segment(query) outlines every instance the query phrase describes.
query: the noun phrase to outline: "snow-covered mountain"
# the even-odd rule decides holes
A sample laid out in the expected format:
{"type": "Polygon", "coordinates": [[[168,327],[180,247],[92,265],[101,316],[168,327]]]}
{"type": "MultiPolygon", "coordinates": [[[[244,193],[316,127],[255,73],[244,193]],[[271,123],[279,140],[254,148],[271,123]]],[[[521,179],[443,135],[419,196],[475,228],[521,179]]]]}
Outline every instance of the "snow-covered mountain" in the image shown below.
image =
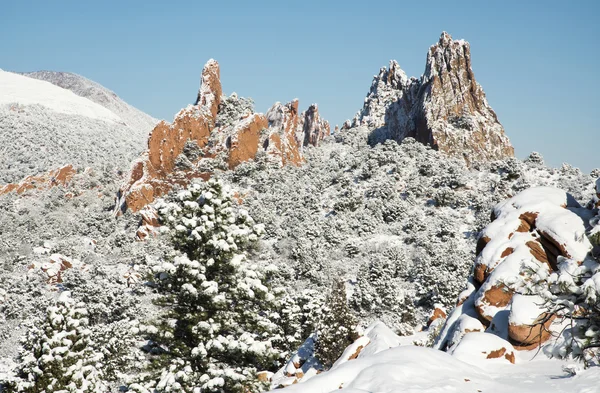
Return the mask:
{"type": "Polygon", "coordinates": [[[53,73],[35,73],[34,77],[51,79],[56,84],[5,71],[0,71],[0,140],[2,144],[2,153],[0,157],[0,184],[17,182],[28,175],[38,175],[68,164],[79,169],[90,168],[100,170],[111,168],[126,169],[133,158],[142,150],[148,134],[156,120],[130,106],[99,85],[73,74],[53,73]]]}

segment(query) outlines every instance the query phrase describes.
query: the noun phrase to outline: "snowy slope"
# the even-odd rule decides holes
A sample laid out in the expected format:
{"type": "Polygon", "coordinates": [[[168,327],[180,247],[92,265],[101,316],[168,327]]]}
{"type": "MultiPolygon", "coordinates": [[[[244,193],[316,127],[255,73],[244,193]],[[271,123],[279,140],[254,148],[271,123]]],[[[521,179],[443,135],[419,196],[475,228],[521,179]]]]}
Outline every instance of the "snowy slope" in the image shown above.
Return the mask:
{"type": "Polygon", "coordinates": [[[47,82],[35,80],[15,73],[0,71],[0,106],[11,106],[12,104],[29,105],[40,105],[59,113],[89,117],[89,118],[118,123],[123,121],[119,116],[107,109],[87,99],[81,97],[68,90],[59,88],[47,82]]]}
{"type": "Polygon", "coordinates": [[[108,109],[118,116],[129,126],[135,129],[152,129],[158,120],[130,105],[117,96],[114,92],[97,83],[82,76],[73,73],[50,71],[37,71],[39,72],[23,73],[27,77],[49,82],[64,89],[69,90],[78,96],[86,98],[108,109]]]}
{"type": "Polygon", "coordinates": [[[97,170],[126,169],[134,158],[143,150],[148,135],[155,123],[155,119],[126,104],[115,96],[111,98],[108,90],[88,80],[72,85],[78,87],[75,91],[80,95],[51,83],[0,70],[0,184],[16,182],[30,175],[37,175],[68,164],[80,169],[90,167],[97,170]],[[106,92],[107,101],[97,98],[106,92]],[[86,93],[98,102],[85,97],[86,93]]]}
{"type": "MultiPolygon", "coordinates": [[[[535,356],[535,351],[517,353],[516,365],[495,359],[483,360],[474,365],[466,363],[447,353],[429,348],[410,345],[413,340],[409,337],[403,337],[401,342],[391,345],[388,336],[380,337],[370,335],[370,342],[356,359],[343,362],[337,362],[330,370],[303,380],[282,390],[278,389],[272,392],[301,393],[328,393],[332,392],[365,393],[391,393],[402,392],[421,393],[466,392],[505,393],[565,393],[569,392],[590,393],[598,391],[597,383],[600,378],[600,369],[596,368],[582,370],[580,365],[564,361],[549,359],[541,355],[535,356]],[[368,351],[370,347],[387,348],[383,350],[368,351]]],[[[419,337],[413,336],[415,341],[419,341],[419,337]]]]}

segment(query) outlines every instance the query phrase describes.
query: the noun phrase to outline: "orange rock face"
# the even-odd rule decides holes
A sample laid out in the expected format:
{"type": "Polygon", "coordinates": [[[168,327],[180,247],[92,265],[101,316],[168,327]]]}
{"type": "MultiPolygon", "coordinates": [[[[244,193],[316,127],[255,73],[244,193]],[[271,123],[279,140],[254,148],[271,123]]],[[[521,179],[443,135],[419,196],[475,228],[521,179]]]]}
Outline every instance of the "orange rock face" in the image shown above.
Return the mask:
{"type": "Polygon", "coordinates": [[[175,163],[188,141],[195,141],[200,149],[207,145],[209,137],[215,121],[221,98],[222,90],[218,63],[211,59],[205,66],[202,73],[202,85],[200,89],[196,106],[190,106],[180,111],[176,116],[172,124],[168,124],[164,121],[158,124],[151,133],[148,142],[148,150],[140,159],[133,164],[128,181],[121,190],[119,195],[118,208],[122,211],[129,209],[135,212],[152,202],[157,198],[166,194],[172,188],[173,184],[183,184],[195,177],[201,177],[206,174],[189,175],[180,173],[177,179],[170,179],[175,172],[175,163]]]}
{"type": "Polygon", "coordinates": [[[228,163],[229,169],[233,169],[242,162],[254,159],[259,148],[259,143],[261,131],[267,128],[268,124],[266,117],[261,114],[254,114],[246,119],[237,127],[236,127],[234,136],[230,138],[228,163]]]}
{"type": "Polygon", "coordinates": [[[486,358],[489,359],[493,359],[503,357],[511,363],[513,364],[515,363],[515,359],[514,352],[507,352],[506,348],[501,348],[498,350],[492,351],[488,354],[486,358]]]}
{"type": "Polygon", "coordinates": [[[486,324],[490,323],[495,315],[490,312],[490,306],[496,308],[502,308],[507,306],[512,298],[513,292],[503,284],[499,284],[493,286],[482,294],[484,295],[480,297],[475,301],[475,308],[481,321],[486,324]]]}
{"type": "Polygon", "coordinates": [[[446,318],[446,313],[441,309],[437,307],[436,307],[427,322],[427,327],[428,327],[436,320],[442,318],[446,318]]]}
{"type": "Polygon", "coordinates": [[[297,136],[297,131],[302,125],[298,108],[299,106],[297,98],[291,102],[284,105],[277,103],[270,108],[266,115],[270,132],[268,139],[264,145],[266,152],[277,160],[281,160],[282,165],[290,164],[293,165],[300,165],[303,161],[301,147],[302,145],[297,136]]]}
{"type": "Polygon", "coordinates": [[[515,348],[526,347],[533,345],[534,347],[546,341],[552,337],[552,334],[550,330],[550,326],[555,318],[556,317],[545,314],[539,316],[539,324],[537,323],[533,325],[521,325],[509,324],[508,329],[509,337],[515,348]]]}
{"type": "Polygon", "coordinates": [[[59,185],[64,186],[68,184],[77,172],[72,165],[67,165],[63,167],[38,176],[29,176],[22,180],[21,182],[8,184],[0,187],[0,195],[3,195],[13,191],[21,195],[24,191],[36,189],[43,190],[59,185]]]}
{"type": "Polygon", "coordinates": [[[310,145],[317,146],[319,142],[325,138],[325,137],[330,135],[330,127],[329,123],[321,119],[319,115],[317,104],[313,104],[303,113],[303,127],[302,131],[303,137],[302,145],[306,146],[310,145]]]}
{"type": "Polygon", "coordinates": [[[205,117],[201,111],[194,107],[189,107],[179,112],[173,123],[169,125],[163,121],[158,124],[151,133],[148,142],[148,158],[153,170],[164,175],[173,171],[176,159],[183,150],[185,143],[189,140],[197,142],[198,146],[202,148],[207,144],[212,126],[212,122],[210,118],[205,117]]]}
{"type": "Polygon", "coordinates": [[[203,69],[201,77],[201,86],[198,94],[198,98],[196,103],[200,108],[204,108],[208,110],[212,119],[216,119],[222,94],[222,88],[220,78],[220,68],[218,63],[214,59],[210,59],[206,64],[203,69]]]}

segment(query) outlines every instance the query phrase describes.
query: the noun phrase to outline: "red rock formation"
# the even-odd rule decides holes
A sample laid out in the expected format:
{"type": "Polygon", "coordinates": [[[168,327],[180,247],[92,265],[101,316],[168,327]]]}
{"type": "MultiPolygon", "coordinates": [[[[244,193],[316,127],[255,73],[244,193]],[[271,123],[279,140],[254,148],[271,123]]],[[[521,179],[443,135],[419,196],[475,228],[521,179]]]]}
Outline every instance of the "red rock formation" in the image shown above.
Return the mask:
{"type": "Polygon", "coordinates": [[[428,52],[425,72],[421,78],[408,78],[395,61],[391,61],[388,69],[382,68],[374,80],[362,110],[356,115],[352,122],[348,121],[343,125],[346,129],[355,126],[365,126],[373,129],[370,139],[370,143],[379,143],[387,139],[402,140],[407,137],[412,137],[450,155],[463,158],[468,162],[479,160],[491,160],[514,156],[514,151],[495,113],[489,105],[482,88],[476,81],[471,65],[470,44],[462,40],[453,40],[450,35],[443,32],[438,43],[430,47],[428,52]]]}
{"type": "MultiPolygon", "coordinates": [[[[302,143],[306,133],[308,142],[315,145],[330,133],[329,123],[320,118],[317,106],[313,105],[300,117],[298,110],[298,100],[284,105],[277,103],[265,114],[251,114],[247,109],[242,112],[232,111],[230,102],[224,100],[225,114],[217,124],[217,118],[220,114],[222,90],[218,63],[211,58],[204,67],[196,105],[187,107],[179,112],[171,124],[164,122],[159,123],[149,136],[147,152],[133,163],[128,179],[118,194],[117,213],[129,209],[135,212],[167,193],[176,185],[186,186],[194,178],[208,179],[211,173],[201,169],[203,160],[219,159],[223,158],[228,168],[233,169],[243,162],[254,159],[261,149],[282,165],[290,164],[297,165],[303,162],[302,153],[302,143]],[[185,157],[183,166],[179,160],[182,156],[189,141],[195,142],[195,146],[201,153],[191,162],[185,157]],[[298,133],[302,133],[302,138],[298,139],[298,133]]],[[[141,238],[148,235],[145,230],[139,233],[141,238]]]]}
{"type": "MultiPolygon", "coordinates": [[[[550,271],[557,270],[556,262],[559,256],[581,263],[593,247],[585,235],[586,222],[589,217],[571,195],[561,190],[549,187],[535,187],[524,191],[494,207],[493,220],[482,232],[478,243],[474,271],[469,283],[468,295],[461,294],[459,305],[447,319],[457,321],[464,316],[475,317],[485,324],[492,333],[507,334],[512,345],[519,350],[527,350],[540,345],[552,337],[552,316],[548,315],[542,299],[519,293],[519,286],[511,286],[512,283],[530,279],[529,271],[546,267],[550,271]]],[[[449,326],[441,341],[440,348],[454,342],[453,327],[449,326]]]]}
{"type": "Polygon", "coordinates": [[[238,165],[243,162],[254,159],[259,148],[260,142],[260,135],[262,130],[267,128],[268,124],[266,117],[261,114],[254,114],[243,121],[235,127],[233,136],[229,137],[229,152],[228,163],[229,169],[233,169],[238,165]]]}
{"type": "Polygon", "coordinates": [[[445,319],[447,315],[446,314],[444,310],[439,307],[435,307],[435,308],[428,320],[426,326],[429,327],[435,321],[439,319],[445,319]]]}
{"type": "Polygon", "coordinates": [[[268,154],[273,157],[283,165],[289,164],[298,165],[303,162],[301,146],[296,135],[298,129],[302,127],[301,119],[298,109],[298,100],[296,99],[291,102],[284,105],[278,102],[273,105],[269,110],[266,115],[270,132],[268,138],[265,142],[264,147],[268,154]]]}
{"type": "Polygon", "coordinates": [[[122,211],[129,209],[137,211],[169,191],[174,184],[185,184],[194,177],[206,177],[205,173],[174,173],[176,159],[182,153],[187,141],[195,141],[200,149],[207,145],[210,134],[215,122],[221,98],[222,90],[218,63],[212,59],[207,62],[202,72],[202,84],[198,94],[197,105],[184,108],[176,115],[172,125],[162,121],[156,126],[149,136],[147,152],[133,164],[127,183],[122,188],[119,195],[118,208],[122,211]]]}
{"type": "Polygon", "coordinates": [[[52,254],[47,261],[41,262],[34,262],[27,268],[31,271],[41,270],[46,277],[46,283],[53,285],[63,283],[62,277],[62,273],[67,270],[73,268],[77,268],[81,270],[86,270],[88,266],[78,261],[80,260],[71,259],[61,254],[52,254]]]}
{"type": "Polygon", "coordinates": [[[136,233],[136,235],[139,240],[143,240],[152,235],[156,236],[158,232],[160,225],[157,212],[154,208],[150,207],[146,207],[139,211],[142,218],[142,222],[136,233]]]}
{"type": "Polygon", "coordinates": [[[218,63],[214,59],[210,59],[204,67],[201,76],[201,86],[199,90],[196,104],[200,107],[208,110],[212,119],[216,119],[222,94],[222,88],[220,78],[220,68],[218,63]]]}
{"type": "Polygon", "coordinates": [[[38,189],[39,190],[44,190],[58,185],[62,186],[66,186],[77,172],[72,165],[67,165],[63,167],[49,172],[45,174],[34,176],[29,176],[18,183],[11,183],[0,187],[0,195],[3,195],[13,191],[20,194],[28,190],[38,189]]]}

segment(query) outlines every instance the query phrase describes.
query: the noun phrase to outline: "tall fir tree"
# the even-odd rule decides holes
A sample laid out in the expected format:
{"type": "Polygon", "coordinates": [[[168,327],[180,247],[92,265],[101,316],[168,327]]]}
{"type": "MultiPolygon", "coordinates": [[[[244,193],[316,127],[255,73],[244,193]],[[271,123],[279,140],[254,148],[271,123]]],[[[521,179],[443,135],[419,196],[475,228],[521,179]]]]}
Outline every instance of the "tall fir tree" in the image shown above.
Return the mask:
{"type": "Polygon", "coordinates": [[[318,359],[322,362],[323,366],[327,368],[331,367],[343,352],[345,348],[357,339],[356,328],[357,322],[350,309],[347,300],[345,284],[343,280],[336,280],[333,284],[332,288],[326,299],[322,317],[318,324],[318,339],[316,345],[315,352],[318,359]]]}
{"type": "Polygon", "coordinates": [[[265,384],[257,379],[257,371],[273,369],[281,352],[277,347],[282,340],[278,323],[277,300],[268,284],[269,269],[250,262],[246,256],[256,245],[263,230],[247,213],[234,204],[231,190],[218,181],[212,179],[205,183],[191,185],[187,190],[180,192],[175,200],[156,204],[160,214],[170,231],[174,247],[180,254],[157,268],[157,284],[163,296],[161,303],[165,308],[165,313],[157,324],[145,330],[155,346],[155,353],[159,353],[154,362],[155,382],[129,386],[134,391],[169,392],[253,392],[265,389],[265,384]]]}

